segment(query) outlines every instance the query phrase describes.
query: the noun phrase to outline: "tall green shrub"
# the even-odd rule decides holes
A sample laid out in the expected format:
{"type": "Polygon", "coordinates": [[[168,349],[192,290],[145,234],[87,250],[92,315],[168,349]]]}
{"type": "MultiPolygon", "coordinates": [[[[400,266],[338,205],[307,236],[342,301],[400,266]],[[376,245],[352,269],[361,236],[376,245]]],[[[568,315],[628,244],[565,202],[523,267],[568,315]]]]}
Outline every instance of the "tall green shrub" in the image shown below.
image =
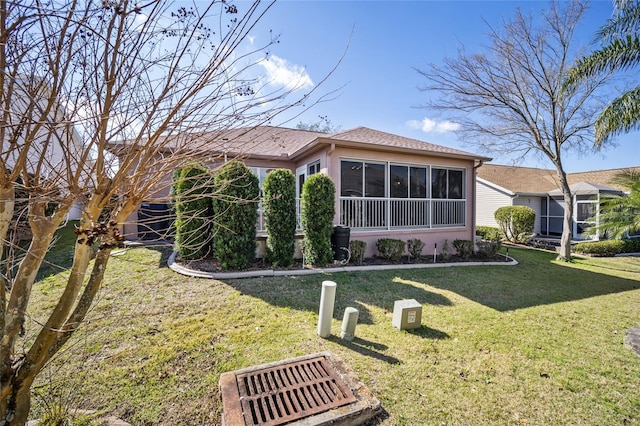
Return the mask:
{"type": "Polygon", "coordinates": [[[335,187],[333,181],[325,174],[316,174],[309,177],[304,183],[301,196],[301,219],[304,236],[304,244],[303,251],[307,264],[324,265],[333,261],[333,252],[331,246],[331,237],[333,230],[333,219],[335,215],[334,201],[335,197],[335,187]]]}
{"type": "Polygon", "coordinates": [[[214,210],[215,214],[213,247],[215,255],[223,269],[246,269],[255,260],[257,211],[259,195],[259,180],[244,163],[235,160],[227,163],[215,173],[216,195],[214,199],[214,210]]]}
{"type": "Polygon", "coordinates": [[[267,254],[267,260],[275,266],[288,266],[292,263],[295,250],[296,210],[296,199],[295,176],[289,169],[277,169],[270,172],[266,177],[263,184],[263,197],[262,202],[267,238],[266,244],[267,254]]]}
{"type": "Polygon", "coordinates": [[[533,234],[535,222],[535,211],[529,207],[525,206],[506,206],[497,209],[494,214],[496,220],[506,239],[512,242],[524,242],[529,235],[533,234]]]}
{"type": "Polygon", "coordinates": [[[176,170],[173,175],[173,183],[171,191],[173,209],[176,216],[175,225],[175,248],[184,259],[194,259],[204,257],[209,253],[211,245],[210,241],[212,236],[212,207],[213,177],[206,165],[199,163],[193,163],[181,169],[176,170]]]}

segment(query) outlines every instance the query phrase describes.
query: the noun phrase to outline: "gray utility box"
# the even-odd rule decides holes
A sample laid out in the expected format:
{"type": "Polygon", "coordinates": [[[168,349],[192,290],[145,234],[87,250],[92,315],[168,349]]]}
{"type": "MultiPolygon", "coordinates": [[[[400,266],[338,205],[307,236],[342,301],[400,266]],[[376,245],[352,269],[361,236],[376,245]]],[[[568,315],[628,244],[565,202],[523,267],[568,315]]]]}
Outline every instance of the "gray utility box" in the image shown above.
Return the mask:
{"type": "Polygon", "coordinates": [[[405,300],[399,300],[394,302],[394,306],[392,323],[393,327],[397,328],[401,330],[408,329],[419,328],[421,325],[422,305],[418,303],[415,299],[409,299],[405,300]]]}

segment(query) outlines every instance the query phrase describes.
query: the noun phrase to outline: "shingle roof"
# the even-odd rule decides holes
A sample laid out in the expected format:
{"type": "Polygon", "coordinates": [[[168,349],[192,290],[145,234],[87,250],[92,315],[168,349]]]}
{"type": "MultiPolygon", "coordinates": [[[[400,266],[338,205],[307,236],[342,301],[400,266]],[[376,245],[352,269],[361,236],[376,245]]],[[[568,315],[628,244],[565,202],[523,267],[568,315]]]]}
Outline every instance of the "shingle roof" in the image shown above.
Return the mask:
{"type": "Polygon", "coordinates": [[[344,141],[360,143],[388,148],[391,147],[401,149],[408,149],[443,155],[467,157],[484,160],[490,160],[489,158],[480,156],[472,153],[426,142],[420,140],[409,138],[364,127],[359,127],[345,131],[336,133],[326,138],[337,141],[344,141]]]}
{"type": "MultiPolygon", "coordinates": [[[[329,134],[303,130],[269,126],[259,126],[252,128],[243,128],[197,134],[183,134],[172,137],[168,144],[165,139],[162,143],[167,150],[187,149],[203,153],[227,153],[231,155],[241,155],[251,157],[289,158],[303,152],[314,144],[327,143],[346,144],[351,145],[355,144],[389,150],[406,150],[419,151],[433,155],[452,156],[486,161],[491,159],[467,152],[425,142],[363,127],[358,127],[350,130],[329,134]]],[[[116,152],[120,149],[125,148],[131,143],[127,141],[121,142],[111,145],[112,152],[116,152]]]]}
{"type": "MultiPolygon", "coordinates": [[[[510,191],[514,193],[534,194],[541,193],[539,194],[547,193],[559,188],[558,179],[555,169],[543,169],[502,165],[485,164],[478,168],[477,173],[478,177],[510,191]]],[[[598,186],[623,190],[626,189],[612,182],[613,177],[629,169],[621,168],[617,169],[600,170],[567,174],[567,178],[570,185],[585,182],[598,186]]],[[[640,173],[640,167],[632,168],[640,173]]]]}

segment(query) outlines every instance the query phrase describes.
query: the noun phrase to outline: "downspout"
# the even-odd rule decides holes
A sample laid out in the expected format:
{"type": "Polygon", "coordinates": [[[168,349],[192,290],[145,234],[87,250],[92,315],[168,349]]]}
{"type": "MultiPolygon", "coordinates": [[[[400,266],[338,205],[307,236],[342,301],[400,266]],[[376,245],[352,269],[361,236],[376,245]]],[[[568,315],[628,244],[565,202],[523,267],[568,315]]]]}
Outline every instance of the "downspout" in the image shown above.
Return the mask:
{"type": "MultiPolygon", "coordinates": [[[[333,221],[334,225],[339,225],[339,220],[336,219],[340,216],[339,207],[340,206],[339,199],[339,182],[336,189],[336,196],[334,200],[334,207],[335,215],[333,221]]],[[[330,148],[327,152],[326,156],[327,160],[326,161],[327,174],[330,178],[332,176],[331,171],[332,171],[331,164],[331,155],[336,149],[335,143],[331,143],[330,148]]]]}

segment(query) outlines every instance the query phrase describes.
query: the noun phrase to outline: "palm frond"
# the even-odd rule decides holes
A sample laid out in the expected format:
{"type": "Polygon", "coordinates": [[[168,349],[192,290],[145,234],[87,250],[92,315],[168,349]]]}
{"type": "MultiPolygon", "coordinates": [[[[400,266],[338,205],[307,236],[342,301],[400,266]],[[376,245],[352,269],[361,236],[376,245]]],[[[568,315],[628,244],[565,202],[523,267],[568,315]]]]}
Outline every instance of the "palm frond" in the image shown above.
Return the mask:
{"type": "Polygon", "coordinates": [[[607,106],[597,119],[595,125],[595,138],[594,142],[596,147],[600,147],[608,141],[614,136],[634,130],[640,129],[640,86],[625,93],[607,106]]]}
{"type": "Polygon", "coordinates": [[[601,27],[596,34],[597,38],[605,42],[609,42],[622,36],[638,32],[640,28],[640,2],[636,1],[626,1],[616,5],[618,11],[613,18],[608,19],[606,24],[601,27]]]}
{"type": "Polygon", "coordinates": [[[599,50],[594,51],[589,55],[578,60],[575,65],[568,70],[564,85],[566,87],[571,87],[579,81],[607,72],[628,69],[640,65],[640,37],[630,35],[624,38],[614,40],[608,45],[599,50]]]}
{"type": "Polygon", "coordinates": [[[599,225],[589,232],[597,233],[614,238],[620,238],[636,232],[640,230],[640,175],[636,170],[630,169],[615,176],[612,181],[621,184],[629,190],[628,195],[624,196],[610,195],[612,196],[602,196],[600,203],[599,225]]]}

